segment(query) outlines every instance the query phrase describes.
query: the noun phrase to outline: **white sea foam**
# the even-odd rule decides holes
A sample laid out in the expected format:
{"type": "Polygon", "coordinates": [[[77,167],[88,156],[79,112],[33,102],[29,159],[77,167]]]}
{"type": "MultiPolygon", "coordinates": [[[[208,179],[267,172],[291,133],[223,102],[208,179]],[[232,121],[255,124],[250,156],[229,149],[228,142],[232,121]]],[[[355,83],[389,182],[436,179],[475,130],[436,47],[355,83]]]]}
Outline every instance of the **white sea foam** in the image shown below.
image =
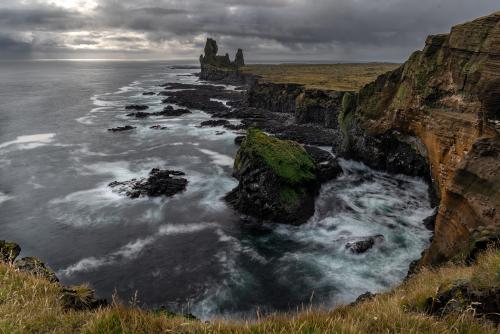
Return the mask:
{"type": "Polygon", "coordinates": [[[56,135],[55,133],[45,133],[43,134],[27,135],[23,136],[19,136],[14,140],[6,142],[0,144],[0,149],[4,149],[15,144],[17,149],[31,149],[47,145],[53,142],[56,135]]]}
{"type": "Polygon", "coordinates": [[[199,149],[199,151],[210,156],[213,162],[218,165],[232,167],[234,163],[234,159],[231,157],[211,150],[205,149],[199,149]]]}
{"type": "Polygon", "coordinates": [[[0,192],[0,204],[1,204],[14,198],[15,197],[6,194],[2,192],[0,192]]]}
{"type": "Polygon", "coordinates": [[[68,277],[80,272],[87,272],[92,271],[104,266],[112,265],[117,263],[130,261],[138,258],[143,250],[150,245],[157,241],[158,238],[166,236],[184,234],[196,233],[208,229],[214,229],[217,225],[213,223],[198,223],[196,224],[190,224],[168,225],[161,226],[156,234],[145,238],[138,239],[128,243],[116,251],[101,257],[94,257],[94,256],[82,259],[66,268],[59,271],[58,274],[62,276],[68,277]]]}

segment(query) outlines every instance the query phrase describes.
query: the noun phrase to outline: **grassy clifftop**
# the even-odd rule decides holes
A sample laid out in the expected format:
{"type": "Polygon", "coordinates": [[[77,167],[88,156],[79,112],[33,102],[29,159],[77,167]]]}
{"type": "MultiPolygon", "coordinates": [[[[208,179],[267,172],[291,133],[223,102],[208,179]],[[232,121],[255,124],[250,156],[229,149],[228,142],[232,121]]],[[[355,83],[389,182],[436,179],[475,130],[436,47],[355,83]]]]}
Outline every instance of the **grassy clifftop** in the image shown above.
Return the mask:
{"type": "Polygon", "coordinates": [[[449,286],[451,282],[458,280],[467,282],[471,288],[483,291],[497,291],[500,286],[500,251],[496,250],[482,255],[474,266],[449,265],[434,271],[424,270],[393,291],[353,305],[338,308],[328,312],[309,309],[297,314],[280,314],[249,322],[225,321],[202,322],[162,313],[145,311],[133,306],[128,306],[115,302],[111,306],[94,311],[67,311],[60,297],[60,286],[29,274],[16,271],[8,265],[0,264],[0,333],[234,333],[238,334],[251,333],[475,333],[479,334],[498,333],[498,328],[482,320],[473,317],[475,305],[471,304],[464,308],[451,313],[443,312],[433,317],[425,313],[430,298],[434,297],[438,288],[449,286]]]}
{"type": "Polygon", "coordinates": [[[242,71],[246,73],[252,73],[261,76],[264,82],[283,83],[292,83],[304,85],[306,89],[315,89],[345,91],[356,91],[365,85],[374,80],[380,75],[386,72],[396,69],[400,64],[386,63],[355,63],[351,64],[292,64],[270,65],[251,65],[243,67],[242,71]]]}

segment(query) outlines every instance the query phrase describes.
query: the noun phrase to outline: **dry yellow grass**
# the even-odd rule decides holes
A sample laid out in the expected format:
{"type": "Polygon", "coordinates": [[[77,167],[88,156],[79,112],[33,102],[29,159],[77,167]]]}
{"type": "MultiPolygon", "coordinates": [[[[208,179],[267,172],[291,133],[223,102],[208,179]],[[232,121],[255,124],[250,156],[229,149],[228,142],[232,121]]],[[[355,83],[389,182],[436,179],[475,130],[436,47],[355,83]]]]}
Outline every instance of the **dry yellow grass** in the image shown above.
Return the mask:
{"type": "Polygon", "coordinates": [[[470,279],[472,283],[482,287],[500,287],[500,251],[490,251],[479,259],[477,264],[471,267],[450,265],[435,271],[424,270],[395,290],[354,306],[341,307],[331,311],[320,311],[309,309],[297,314],[278,314],[251,322],[222,321],[204,322],[187,320],[182,317],[172,317],[128,306],[115,302],[112,306],[96,311],[75,312],[63,310],[58,286],[25,273],[20,273],[5,265],[0,265],[0,333],[174,333],[229,333],[238,334],[261,333],[431,333],[475,333],[480,334],[499,333],[498,328],[476,319],[467,313],[438,318],[426,315],[423,311],[425,300],[434,294],[441,283],[456,279],[470,279]]]}
{"type": "Polygon", "coordinates": [[[354,63],[352,64],[292,64],[270,65],[248,65],[243,68],[243,72],[253,73],[262,77],[264,81],[268,82],[283,83],[295,83],[304,85],[308,88],[313,89],[320,89],[344,91],[356,91],[365,85],[376,79],[379,75],[395,69],[401,65],[390,63],[354,63]]]}

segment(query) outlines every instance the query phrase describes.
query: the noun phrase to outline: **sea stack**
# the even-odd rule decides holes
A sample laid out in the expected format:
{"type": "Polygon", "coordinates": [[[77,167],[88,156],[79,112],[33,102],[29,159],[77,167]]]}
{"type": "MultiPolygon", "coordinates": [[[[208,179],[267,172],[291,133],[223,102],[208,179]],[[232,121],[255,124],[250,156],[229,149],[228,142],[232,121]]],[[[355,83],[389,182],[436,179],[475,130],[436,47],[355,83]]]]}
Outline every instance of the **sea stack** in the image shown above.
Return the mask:
{"type": "Polygon", "coordinates": [[[218,48],[217,43],[213,38],[208,38],[204,50],[204,55],[200,55],[200,63],[201,69],[200,78],[203,80],[208,80],[215,81],[222,80],[238,72],[240,67],[244,66],[244,57],[242,48],[237,50],[234,63],[230,60],[230,56],[226,53],[224,56],[218,55],[218,48]]]}

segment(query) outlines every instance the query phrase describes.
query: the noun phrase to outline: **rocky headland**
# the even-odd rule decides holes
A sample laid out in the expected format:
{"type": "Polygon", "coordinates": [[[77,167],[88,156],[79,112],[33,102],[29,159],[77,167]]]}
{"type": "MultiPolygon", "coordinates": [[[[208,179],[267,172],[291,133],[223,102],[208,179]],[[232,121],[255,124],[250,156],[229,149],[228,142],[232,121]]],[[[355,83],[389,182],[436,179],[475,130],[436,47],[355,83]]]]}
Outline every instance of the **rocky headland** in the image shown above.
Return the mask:
{"type": "MultiPolygon", "coordinates": [[[[467,258],[477,247],[498,239],[500,232],[500,129],[500,12],[452,28],[451,33],[431,36],[427,40],[424,50],[416,52],[400,67],[379,77],[358,91],[340,91],[309,89],[300,84],[267,82],[246,71],[224,68],[214,80],[233,83],[238,76],[241,83],[249,85],[245,98],[233,104],[233,110],[214,113],[215,117],[235,117],[243,119],[243,124],[256,126],[282,139],[291,139],[303,144],[332,145],[334,153],[339,156],[362,161],[374,168],[426,178],[432,186],[438,211],[435,220],[434,238],[430,247],[425,253],[421,264],[432,265],[456,257],[467,258]]],[[[207,69],[202,63],[201,79],[211,79],[212,68],[207,69]]]]}

